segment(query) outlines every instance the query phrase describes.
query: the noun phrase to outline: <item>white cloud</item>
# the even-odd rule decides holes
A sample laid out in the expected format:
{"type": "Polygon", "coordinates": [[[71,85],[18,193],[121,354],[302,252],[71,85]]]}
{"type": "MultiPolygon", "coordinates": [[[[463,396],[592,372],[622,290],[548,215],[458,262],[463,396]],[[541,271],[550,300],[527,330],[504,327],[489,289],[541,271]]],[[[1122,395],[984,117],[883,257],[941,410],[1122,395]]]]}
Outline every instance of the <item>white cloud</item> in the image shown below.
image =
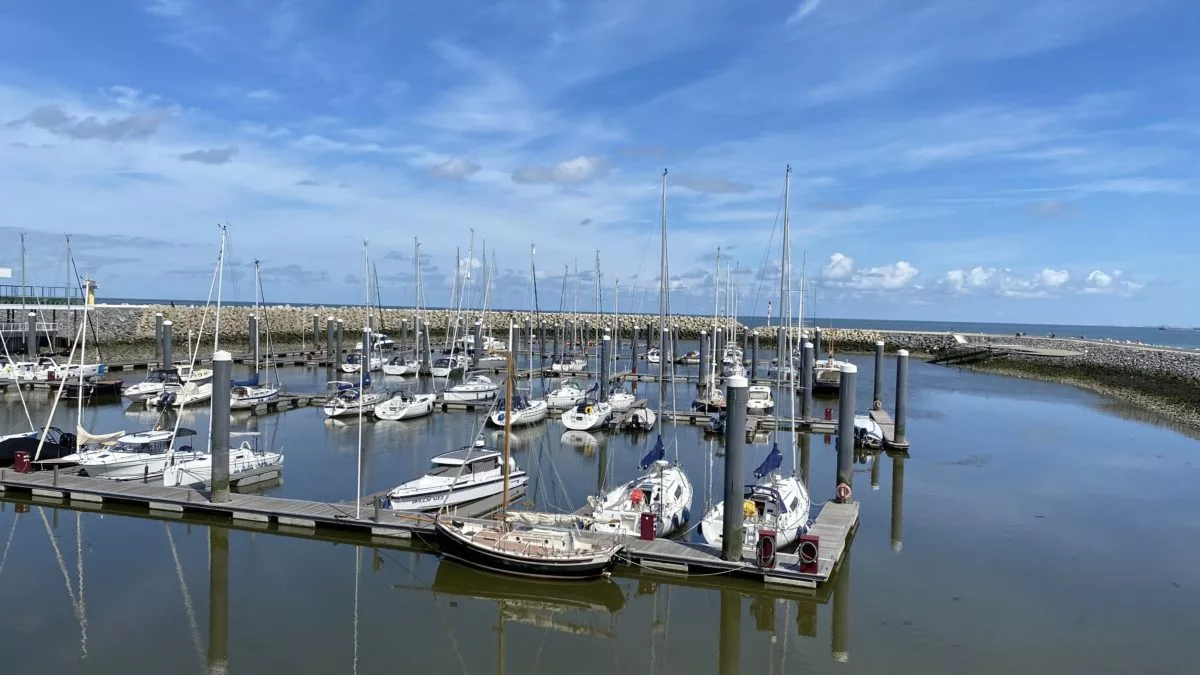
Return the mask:
{"type": "Polygon", "coordinates": [[[793,26],[801,22],[819,8],[821,4],[821,0],[802,0],[792,13],[786,18],[785,25],[789,26],[793,26]]]}
{"type": "Polygon", "coordinates": [[[1144,287],[1143,283],[1123,278],[1123,273],[1119,270],[1108,273],[1095,269],[1080,282],[1072,282],[1073,277],[1068,270],[1058,270],[1048,267],[1027,276],[1008,269],[987,268],[977,266],[970,269],[956,269],[946,272],[937,283],[938,288],[960,296],[980,292],[1011,298],[1043,298],[1062,297],[1064,293],[1077,292],[1092,294],[1120,293],[1127,294],[1144,287]]]}
{"type": "Polygon", "coordinates": [[[829,262],[822,271],[822,277],[831,280],[840,280],[848,278],[853,272],[854,266],[854,259],[841,253],[835,252],[830,258],[829,262]]]}
{"type": "Polygon", "coordinates": [[[1114,277],[1099,270],[1093,270],[1086,279],[1087,286],[1098,288],[1108,288],[1112,283],[1114,277]]]}
{"type": "Polygon", "coordinates": [[[590,180],[604,174],[607,169],[605,162],[600,157],[590,156],[579,156],[573,159],[561,162],[554,166],[534,165],[520,168],[513,172],[511,177],[514,182],[525,184],[542,183],[575,183],[590,180]]]}
{"type": "Polygon", "coordinates": [[[437,164],[430,166],[426,171],[431,177],[454,180],[461,179],[478,171],[481,167],[479,163],[469,159],[458,157],[453,157],[437,164]]]}
{"type": "Polygon", "coordinates": [[[1095,269],[1089,273],[1079,291],[1086,294],[1107,294],[1128,295],[1145,287],[1145,283],[1133,279],[1127,278],[1123,271],[1117,269],[1110,272],[1095,269]]]}
{"type": "Polygon", "coordinates": [[[1036,278],[1040,285],[1050,288],[1061,286],[1069,280],[1070,276],[1066,270],[1055,270],[1047,268],[1039,272],[1036,278]]]}

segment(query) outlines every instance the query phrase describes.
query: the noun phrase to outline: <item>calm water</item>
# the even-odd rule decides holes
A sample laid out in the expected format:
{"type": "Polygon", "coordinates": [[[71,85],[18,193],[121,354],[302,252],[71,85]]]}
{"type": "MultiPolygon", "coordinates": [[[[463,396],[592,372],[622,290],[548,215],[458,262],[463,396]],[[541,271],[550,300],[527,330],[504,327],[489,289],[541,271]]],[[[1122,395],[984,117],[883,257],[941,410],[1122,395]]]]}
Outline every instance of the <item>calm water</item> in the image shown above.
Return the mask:
{"type": "MultiPolygon", "coordinates": [[[[1102,399],[1060,386],[911,363],[909,459],[881,457],[856,465],[855,491],[863,518],[838,584],[810,598],[777,598],[714,578],[692,578],[695,587],[658,579],[617,577],[610,585],[560,586],[499,580],[438,562],[435,556],[186,523],[6,503],[0,515],[0,632],[7,641],[5,673],[197,673],[227,659],[229,672],[350,673],[492,673],[508,673],[540,673],[1029,672],[1190,673],[1200,656],[1193,628],[1200,613],[1200,464],[1195,441],[1149,419],[1128,419],[1102,399]]],[[[515,456],[536,478],[526,498],[542,507],[576,506],[600,483],[630,478],[652,439],[599,434],[584,444],[564,443],[559,422],[520,431],[515,456]]],[[[328,422],[312,408],[259,418],[238,417],[234,428],[257,429],[288,454],[284,480],[270,494],[334,501],[354,497],[358,423],[328,422]]],[[[450,413],[405,423],[368,423],[362,429],[364,491],[384,490],[421,472],[431,455],[471,440],[476,419],[468,413],[450,413]]],[[[719,443],[706,443],[699,428],[667,430],[696,487],[696,512],[721,478],[719,443]]],[[[835,459],[832,440],[816,435],[801,445],[816,503],[832,495],[835,459]]],[[[84,425],[97,432],[149,427],[155,417],[114,403],[87,408],[84,425]]],[[[328,378],[324,370],[282,369],[291,390],[319,390],[328,378]]],[[[19,430],[25,421],[16,393],[8,393],[0,410],[0,430],[19,430]]],[[[857,399],[870,400],[870,368],[862,358],[857,399]]],[[[41,391],[28,398],[34,417],[46,415],[50,404],[41,391]]],[[[182,424],[206,431],[207,413],[185,411],[182,424]]],[[[68,405],[57,414],[61,426],[71,426],[76,410],[68,405]]],[[[747,471],[769,447],[750,447],[747,471]]],[[[691,399],[691,387],[675,388],[681,408],[691,399]]],[[[657,390],[643,385],[637,393],[655,401],[657,390]]]]}

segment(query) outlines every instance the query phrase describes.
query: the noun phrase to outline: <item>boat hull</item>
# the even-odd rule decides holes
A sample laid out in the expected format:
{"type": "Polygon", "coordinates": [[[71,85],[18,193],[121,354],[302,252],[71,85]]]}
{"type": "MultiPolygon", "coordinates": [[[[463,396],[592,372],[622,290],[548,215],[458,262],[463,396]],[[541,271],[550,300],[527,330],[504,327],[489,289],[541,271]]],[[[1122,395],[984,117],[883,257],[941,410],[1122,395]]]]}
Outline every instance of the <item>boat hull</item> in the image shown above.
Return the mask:
{"type": "Polygon", "coordinates": [[[472,390],[462,390],[448,389],[443,392],[442,397],[444,402],[461,402],[463,403],[489,401],[494,398],[499,390],[498,386],[490,389],[472,390]]]}
{"type": "Polygon", "coordinates": [[[375,408],[374,413],[376,417],[382,420],[395,421],[418,418],[432,413],[434,406],[434,395],[420,395],[413,401],[406,406],[390,405],[391,401],[378,404],[375,408]]]}
{"type": "Polygon", "coordinates": [[[576,559],[557,561],[551,559],[537,560],[510,555],[484,547],[472,545],[460,535],[439,521],[435,525],[438,535],[439,546],[444,557],[487,571],[533,578],[586,580],[599,578],[606,575],[615,565],[618,558],[614,555],[603,555],[589,556],[581,560],[576,559]]]}
{"type": "MultiPolygon", "coordinates": [[[[440,509],[444,506],[451,507],[467,504],[503,493],[503,476],[488,481],[470,485],[461,485],[451,490],[449,486],[408,495],[396,496],[389,494],[389,509],[400,511],[432,511],[440,509]]],[[[523,486],[528,482],[528,475],[522,471],[510,473],[509,484],[510,491],[523,486]]]]}
{"type": "MultiPolygon", "coordinates": [[[[513,427],[532,425],[543,421],[547,418],[548,412],[548,406],[544,403],[539,404],[535,403],[529,407],[521,410],[512,411],[512,416],[509,424],[513,427]]],[[[489,423],[498,427],[503,427],[505,423],[505,414],[503,410],[493,412],[488,419],[489,423]]]]}

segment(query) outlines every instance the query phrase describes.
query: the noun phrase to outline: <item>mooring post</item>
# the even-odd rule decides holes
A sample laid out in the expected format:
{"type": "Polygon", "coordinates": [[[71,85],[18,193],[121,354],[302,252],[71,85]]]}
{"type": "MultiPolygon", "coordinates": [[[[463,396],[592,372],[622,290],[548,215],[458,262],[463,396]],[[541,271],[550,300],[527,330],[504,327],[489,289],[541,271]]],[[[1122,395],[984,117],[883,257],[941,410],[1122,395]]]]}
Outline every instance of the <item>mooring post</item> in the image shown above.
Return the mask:
{"type": "MultiPolygon", "coordinates": [[[[652,324],[648,323],[646,327],[646,334],[645,343],[647,355],[649,351],[653,346],[652,342],[655,332],[652,324]]],[[[662,345],[660,345],[660,351],[662,351],[662,345]]]]}
{"type": "Polygon", "coordinates": [[[874,388],[872,402],[872,409],[878,401],[881,407],[883,389],[884,367],[884,351],[885,343],[881,340],[875,342],[874,381],[874,388]]]}
{"type": "Polygon", "coordinates": [[[484,354],[483,329],[481,321],[476,321],[474,325],[474,333],[473,362],[477,367],[484,354]]]}
{"type": "Polygon", "coordinates": [[[631,372],[636,375],[638,372],[638,327],[635,323],[632,327],[632,335],[630,343],[630,352],[631,372]]]}
{"type": "Polygon", "coordinates": [[[422,324],[422,333],[418,335],[418,343],[419,359],[421,364],[420,369],[420,373],[428,373],[431,366],[430,360],[431,358],[431,338],[428,324],[422,324]]]}
{"type": "Polygon", "coordinates": [[[258,328],[258,316],[251,312],[248,316],[248,333],[253,363],[253,373],[258,374],[260,370],[260,361],[261,357],[260,350],[260,336],[258,328]]]}
{"type": "Polygon", "coordinates": [[[813,384],[815,360],[815,348],[813,343],[805,342],[802,349],[800,381],[802,386],[801,411],[801,418],[806,421],[812,420],[813,414],[813,384]]]}
{"type": "Polygon", "coordinates": [[[744,516],[743,511],[738,505],[742,504],[744,493],[744,453],[746,441],[748,382],[745,377],[733,376],[726,380],[727,417],[725,431],[725,441],[726,447],[724,477],[724,507],[722,537],[722,559],[729,561],[740,561],[742,557],[744,516]]]}
{"type": "Polygon", "coordinates": [[[554,329],[553,333],[553,337],[551,358],[553,359],[558,357],[560,353],[560,340],[562,333],[562,324],[557,324],[554,329]]]}
{"type": "Polygon", "coordinates": [[[173,364],[173,322],[170,320],[165,320],[162,325],[162,368],[171,368],[173,364]]]}
{"type": "Polygon", "coordinates": [[[756,329],[752,334],[751,353],[751,358],[750,379],[752,380],[757,377],[758,371],[758,356],[760,345],[760,337],[759,333],[756,329]]]}
{"type": "Polygon", "coordinates": [[[422,336],[423,336],[422,323],[422,318],[418,315],[414,315],[413,320],[413,326],[412,330],[414,349],[420,351],[422,336]]]}
{"type": "Polygon", "coordinates": [[[212,362],[213,367],[212,408],[210,435],[210,451],[212,458],[210,500],[215,503],[230,502],[230,464],[229,460],[230,442],[230,389],[232,358],[228,351],[220,350],[213,353],[212,362]]]}
{"type": "Polygon", "coordinates": [[[786,366],[790,365],[790,355],[785,355],[785,327],[779,326],[776,330],[776,362],[779,369],[783,370],[786,366]]]}
{"type": "Polygon", "coordinates": [[[813,340],[814,348],[814,359],[819,361],[821,358],[822,336],[822,329],[818,326],[814,328],[814,336],[813,340]]]}
{"type": "Polygon", "coordinates": [[[213,525],[209,529],[209,627],[207,660],[208,672],[214,675],[228,673],[228,600],[229,574],[228,570],[229,548],[229,533],[227,529],[213,525]]]}
{"type": "Polygon", "coordinates": [[[344,336],[344,319],[338,318],[336,322],[335,361],[334,365],[339,367],[342,363],[342,360],[344,336]]]}
{"type": "Polygon", "coordinates": [[[609,370],[610,366],[609,353],[611,339],[609,335],[604,335],[601,341],[599,351],[599,359],[600,363],[599,374],[599,394],[600,401],[607,401],[609,388],[609,370]]]}
{"type": "Polygon", "coordinates": [[[677,324],[672,327],[671,338],[671,349],[672,363],[681,355],[679,352],[679,345],[681,333],[680,326],[677,324]]]}
{"type": "Polygon", "coordinates": [[[891,453],[892,459],[891,531],[890,535],[892,549],[896,552],[901,552],[903,545],[903,505],[905,456],[902,452],[891,453]]]}
{"type": "Polygon", "coordinates": [[[907,389],[909,352],[902,349],[897,352],[897,373],[894,430],[893,438],[894,445],[902,447],[907,446],[906,431],[907,389]]]}
{"type": "Polygon", "coordinates": [[[844,663],[849,660],[850,604],[850,574],[851,570],[850,559],[851,549],[847,545],[843,551],[842,558],[835,573],[834,585],[832,601],[833,607],[831,650],[831,656],[834,661],[844,663]]]}
{"type": "Polygon", "coordinates": [[[850,363],[843,363],[840,368],[839,408],[837,457],[837,501],[843,503],[851,501],[850,493],[853,481],[854,437],[855,391],[857,366],[850,363]]]}
{"type": "Polygon", "coordinates": [[[810,485],[811,444],[812,440],[810,433],[799,433],[800,457],[800,464],[801,480],[807,489],[810,485]]]}
{"type": "Polygon", "coordinates": [[[155,314],[155,361],[161,365],[162,365],[162,327],[164,319],[163,315],[160,311],[155,314]]]}
{"type": "Polygon", "coordinates": [[[33,311],[29,311],[27,315],[26,334],[26,353],[30,361],[36,361],[38,352],[38,342],[36,322],[37,314],[33,311]]]}
{"type": "Polygon", "coordinates": [[[701,330],[699,334],[699,350],[700,356],[699,385],[703,387],[708,384],[710,371],[709,362],[710,355],[708,334],[705,330],[701,330]]]}
{"type": "Polygon", "coordinates": [[[316,314],[311,314],[311,327],[313,343],[313,350],[316,351],[319,340],[319,316],[316,314]]]}
{"type": "Polygon", "coordinates": [[[371,313],[369,307],[367,310],[367,326],[373,335],[375,328],[376,320],[376,316],[372,313],[371,313]]]}
{"type": "Polygon", "coordinates": [[[538,355],[544,363],[544,361],[546,354],[546,327],[544,323],[540,322],[539,323],[538,355]]]}
{"type": "Polygon", "coordinates": [[[326,363],[327,367],[334,367],[333,344],[335,328],[335,320],[333,316],[326,317],[326,327],[325,331],[326,345],[325,349],[326,363]]]}
{"type": "Polygon", "coordinates": [[[720,590],[720,608],[718,668],[719,675],[738,675],[742,672],[740,654],[742,625],[741,620],[742,596],[737,590],[720,590]]]}

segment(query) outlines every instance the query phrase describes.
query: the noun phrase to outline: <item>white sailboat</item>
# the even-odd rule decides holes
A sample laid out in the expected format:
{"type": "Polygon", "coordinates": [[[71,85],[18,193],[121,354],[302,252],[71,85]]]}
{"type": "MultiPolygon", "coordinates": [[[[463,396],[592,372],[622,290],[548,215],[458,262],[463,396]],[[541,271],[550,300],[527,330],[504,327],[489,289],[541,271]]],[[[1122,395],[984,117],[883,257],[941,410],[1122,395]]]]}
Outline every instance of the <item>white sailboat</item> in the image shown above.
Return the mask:
{"type": "Polygon", "coordinates": [[[629,410],[636,401],[636,396],[624,388],[611,390],[608,395],[608,401],[615,412],[624,412],[629,410]]]}
{"type": "Polygon", "coordinates": [[[339,381],[329,381],[327,388],[332,392],[323,405],[322,410],[326,417],[333,418],[357,415],[368,415],[372,414],[376,406],[390,397],[388,393],[369,390],[371,379],[367,376],[362,379],[362,383],[339,381]]]}
{"type": "Polygon", "coordinates": [[[443,356],[436,359],[431,367],[431,375],[436,378],[448,378],[457,373],[460,374],[464,372],[468,366],[469,359],[466,355],[459,353],[443,356]]]}
{"type": "MultiPolygon", "coordinates": [[[[652,530],[655,537],[664,536],[686,525],[689,519],[694,490],[682,467],[677,461],[673,464],[665,459],[665,445],[660,431],[653,448],[639,463],[643,473],[618,488],[603,495],[588,498],[589,514],[594,521],[592,528],[603,532],[642,535],[645,528],[652,530]]],[[[667,326],[667,312],[669,304],[669,277],[667,245],[666,192],[667,173],[664,169],[662,180],[661,215],[659,333],[663,335],[667,326]]],[[[660,368],[658,375],[658,406],[660,411],[664,410],[666,385],[664,373],[665,368],[660,368]]]]}
{"type": "Polygon", "coordinates": [[[487,376],[478,373],[468,377],[461,383],[446,389],[442,393],[442,400],[448,402],[479,402],[488,401],[495,398],[501,386],[487,376]]]}
{"type": "Polygon", "coordinates": [[[386,400],[376,404],[373,411],[376,418],[382,420],[394,421],[418,418],[432,413],[436,400],[436,394],[417,394],[406,391],[400,391],[386,400]]]}
{"type": "Polygon", "coordinates": [[[561,414],[561,421],[568,430],[579,431],[589,431],[606,427],[611,423],[614,413],[612,406],[605,401],[586,399],[572,408],[565,411],[561,414]]]}
{"type": "Polygon", "coordinates": [[[560,385],[546,394],[545,399],[548,405],[554,408],[560,409],[574,406],[583,401],[586,397],[589,390],[584,389],[577,379],[569,379],[563,381],[560,385]]]}
{"type": "Polygon", "coordinates": [[[488,416],[488,421],[495,426],[503,427],[507,424],[511,427],[526,426],[538,423],[546,419],[548,415],[548,404],[543,400],[527,398],[518,394],[510,402],[506,399],[497,402],[497,409],[488,416]]]}
{"type": "Polygon", "coordinates": [[[399,355],[395,355],[390,358],[387,363],[383,364],[382,370],[385,375],[394,376],[417,375],[420,368],[420,361],[416,359],[399,355]]]}
{"type": "MultiPolygon", "coordinates": [[[[259,373],[259,364],[254,364],[254,372],[251,378],[241,381],[232,381],[231,386],[230,406],[231,410],[251,409],[278,399],[281,389],[279,382],[277,366],[271,358],[267,368],[267,376],[268,380],[265,384],[260,382],[259,373]],[[275,367],[276,382],[273,386],[269,380],[272,366],[275,367]]],[[[255,260],[255,314],[263,316],[266,335],[266,353],[271,355],[271,335],[269,322],[264,315],[259,314],[262,295],[262,288],[260,268],[260,261],[255,260]]]]}

